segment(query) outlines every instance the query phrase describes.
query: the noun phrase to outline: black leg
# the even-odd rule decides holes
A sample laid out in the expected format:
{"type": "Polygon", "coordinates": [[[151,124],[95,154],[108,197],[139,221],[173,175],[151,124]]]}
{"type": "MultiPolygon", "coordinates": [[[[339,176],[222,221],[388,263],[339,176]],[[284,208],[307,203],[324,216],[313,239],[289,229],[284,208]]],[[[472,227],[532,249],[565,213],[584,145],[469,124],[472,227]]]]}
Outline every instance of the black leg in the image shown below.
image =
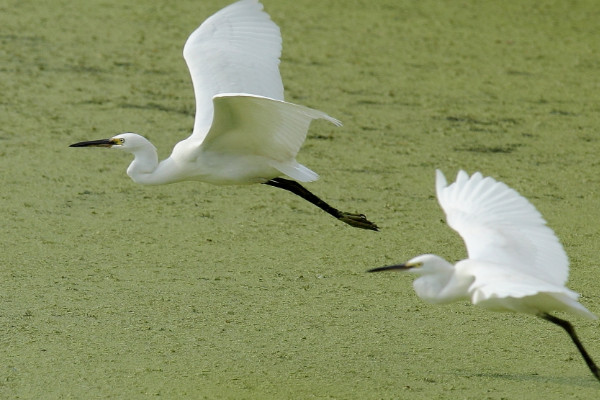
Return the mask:
{"type": "Polygon", "coordinates": [[[583,345],[577,336],[573,327],[568,321],[561,319],[546,313],[538,315],[542,318],[553,323],[562,327],[569,335],[583,357],[590,370],[595,377],[600,381],[600,370],[589,355],[585,349],[583,345]]]}
{"type": "Polygon", "coordinates": [[[366,219],[365,215],[342,212],[332,207],[328,204],[302,186],[301,184],[295,181],[282,178],[274,178],[264,183],[265,184],[287,190],[305,199],[341,221],[354,227],[378,231],[378,227],[373,223],[366,219]]]}

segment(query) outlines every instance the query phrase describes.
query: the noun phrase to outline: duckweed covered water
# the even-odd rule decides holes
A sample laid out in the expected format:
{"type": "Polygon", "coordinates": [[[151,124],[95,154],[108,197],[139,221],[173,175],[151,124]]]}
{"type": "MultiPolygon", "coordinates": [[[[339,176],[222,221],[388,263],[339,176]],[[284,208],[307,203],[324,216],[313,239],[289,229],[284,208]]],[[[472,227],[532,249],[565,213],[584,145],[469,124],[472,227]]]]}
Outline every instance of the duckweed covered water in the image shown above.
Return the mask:
{"type": "MultiPolygon", "coordinates": [[[[64,1],[42,2],[9,0],[0,5],[0,100],[0,215],[2,219],[0,263],[1,398],[146,398],[519,399],[596,399],[600,389],[564,331],[531,316],[490,313],[464,303],[438,307],[422,303],[413,293],[410,277],[397,274],[367,275],[364,270],[432,251],[453,261],[466,256],[461,239],[445,225],[434,195],[434,169],[441,168],[450,179],[461,168],[493,176],[518,190],[538,207],[564,244],[571,258],[570,288],[581,293],[583,305],[600,314],[599,202],[600,6],[596,1],[554,2],[521,1],[487,2],[298,0],[291,2],[264,1],[266,9],[282,29],[284,47],[281,68],[288,100],[320,109],[345,122],[342,129],[316,122],[298,159],[322,176],[307,187],[342,210],[364,212],[383,229],[378,233],[350,228],[289,193],[265,186],[221,187],[192,182],[158,187],[136,186],[125,174],[130,155],[103,149],[68,149],[70,143],[132,131],[149,136],[165,158],[175,143],[189,135],[193,123],[194,97],[181,50],[188,33],[228,1],[64,1]]],[[[590,353],[600,362],[600,334],[597,322],[571,318],[590,353]]]]}

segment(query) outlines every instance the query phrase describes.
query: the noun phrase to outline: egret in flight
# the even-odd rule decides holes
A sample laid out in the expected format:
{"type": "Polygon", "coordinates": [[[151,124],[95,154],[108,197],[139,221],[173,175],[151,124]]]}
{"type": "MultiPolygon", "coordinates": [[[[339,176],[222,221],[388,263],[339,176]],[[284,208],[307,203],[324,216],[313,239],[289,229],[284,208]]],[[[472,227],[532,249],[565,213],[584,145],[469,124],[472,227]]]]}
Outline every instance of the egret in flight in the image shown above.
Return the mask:
{"type": "Polygon", "coordinates": [[[444,176],[438,169],[436,179],[436,189],[438,201],[446,215],[447,223],[462,236],[467,248],[468,258],[453,265],[439,256],[429,254],[418,256],[403,264],[374,268],[368,272],[399,270],[411,272],[419,277],[413,283],[417,296],[430,303],[448,303],[461,300],[469,300],[474,304],[494,311],[521,312],[535,315],[560,326],[569,334],[594,376],[600,380],[600,371],[581,343],[570,323],[550,314],[554,311],[562,311],[596,320],[595,315],[578,302],[578,294],[564,287],[568,276],[568,258],[558,239],[537,210],[528,200],[503,183],[477,173],[470,177],[463,171],[459,172],[455,183],[448,186],[444,176]]]}
{"type": "Polygon", "coordinates": [[[339,121],[320,111],[284,101],[284,91],[279,69],[282,42],[279,28],[263,10],[263,5],[256,0],[241,0],[221,10],[207,19],[188,38],[182,51],[191,75],[196,101],[196,113],[192,135],[175,145],[170,157],[159,163],[156,149],[150,141],[136,133],[122,133],[111,138],[75,143],[69,147],[110,147],[132,153],[135,158],[126,171],[135,183],[153,185],[188,180],[196,180],[214,184],[235,185],[260,183],[284,189],[302,197],[338,219],[352,226],[365,229],[378,230],[363,214],[342,212],[331,206],[298,183],[318,180],[316,173],[296,161],[296,156],[305,139],[311,120],[324,119],[340,126],[339,121]],[[280,176],[285,175],[294,180],[286,179],[280,176]]]}

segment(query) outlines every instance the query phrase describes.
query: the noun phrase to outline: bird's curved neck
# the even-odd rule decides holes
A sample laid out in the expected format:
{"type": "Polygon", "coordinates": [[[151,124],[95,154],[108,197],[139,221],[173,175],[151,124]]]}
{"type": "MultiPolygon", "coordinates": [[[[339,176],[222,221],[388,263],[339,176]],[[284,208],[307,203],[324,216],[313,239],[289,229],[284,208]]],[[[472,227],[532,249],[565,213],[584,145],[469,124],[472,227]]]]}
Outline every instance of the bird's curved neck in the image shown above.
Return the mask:
{"type": "Polygon", "coordinates": [[[152,185],[169,183],[173,181],[169,176],[163,173],[164,169],[160,167],[158,160],[158,156],[156,148],[149,141],[145,146],[137,148],[130,152],[134,155],[134,159],[129,166],[126,172],[135,183],[152,185]]]}
{"type": "Polygon", "coordinates": [[[437,263],[435,272],[424,274],[414,281],[413,285],[419,297],[428,302],[433,303],[448,303],[468,298],[468,288],[473,281],[471,277],[458,274],[454,266],[441,258],[437,263]]]}

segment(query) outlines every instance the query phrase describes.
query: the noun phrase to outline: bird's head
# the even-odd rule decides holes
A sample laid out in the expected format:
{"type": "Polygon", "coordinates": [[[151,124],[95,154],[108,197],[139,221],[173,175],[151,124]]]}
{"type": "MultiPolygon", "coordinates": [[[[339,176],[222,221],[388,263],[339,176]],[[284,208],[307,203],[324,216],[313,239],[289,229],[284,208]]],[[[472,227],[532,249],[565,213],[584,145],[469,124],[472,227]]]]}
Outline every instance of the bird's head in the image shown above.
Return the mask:
{"type": "Polygon", "coordinates": [[[137,149],[147,146],[150,142],[140,135],[133,133],[123,133],[107,139],[102,139],[89,141],[85,141],[72,144],[68,147],[106,147],[124,150],[129,152],[133,152],[137,149]]]}
{"type": "Polygon", "coordinates": [[[442,271],[447,271],[452,268],[452,265],[442,258],[432,254],[425,254],[416,257],[402,264],[379,267],[368,270],[368,272],[372,272],[391,271],[395,270],[400,271],[406,271],[422,275],[433,274],[442,271]]]}

